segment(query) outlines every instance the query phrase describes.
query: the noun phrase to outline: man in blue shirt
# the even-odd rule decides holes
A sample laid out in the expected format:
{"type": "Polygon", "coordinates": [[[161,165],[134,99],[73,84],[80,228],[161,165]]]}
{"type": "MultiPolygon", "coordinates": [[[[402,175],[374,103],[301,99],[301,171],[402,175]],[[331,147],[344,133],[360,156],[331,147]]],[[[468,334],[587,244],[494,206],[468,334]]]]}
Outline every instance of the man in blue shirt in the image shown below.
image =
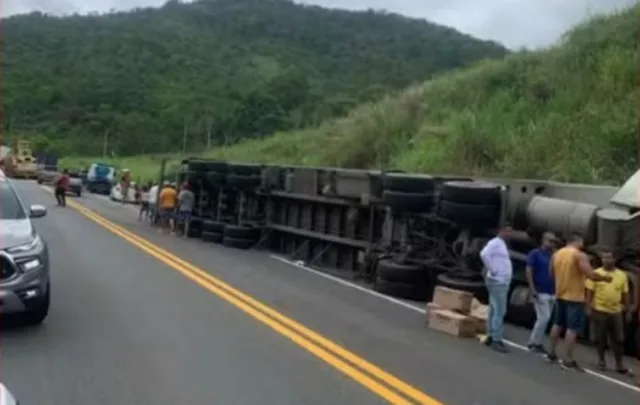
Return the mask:
{"type": "Polygon", "coordinates": [[[541,353],[545,353],[543,341],[548,324],[552,313],[555,300],[554,296],[555,292],[555,285],[549,269],[551,257],[555,244],[556,239],[554,233],[546,232],[542,238],[541,247],[532,250],[528,255],[527,260],[526,275],[537,318],[528,343],[528,347],[532,352],[541,353]]]}

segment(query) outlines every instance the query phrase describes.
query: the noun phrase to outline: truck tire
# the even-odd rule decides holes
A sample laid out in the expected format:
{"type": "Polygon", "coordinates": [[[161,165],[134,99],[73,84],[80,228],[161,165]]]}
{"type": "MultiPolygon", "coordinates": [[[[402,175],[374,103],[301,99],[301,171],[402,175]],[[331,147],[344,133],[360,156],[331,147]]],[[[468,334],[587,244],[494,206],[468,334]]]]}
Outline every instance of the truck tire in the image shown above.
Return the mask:
{"type": "Polygon", "coordinates": [[[406,264],[396,263],[392,258],[380,260],[377,265],[377,274],[380,279],[392,282],[415,283],[424,283],[429,281],[429,274],[426,268],[417,264],[406,264]]]}
{"type": "Polygon", "coordinates": [[[242,249],[244,250],[249,249],[255,245],[256,241],[252,239],[243,239],[235,238],[224,236],[222,243],[224,246],[233,248],[242,249]]]}
{"type": "Polygon", "coordinates": [[[442,190],[442,200],[454,203],[458,203],[468,205],[496,205],[500,206],[502,198],[501,193],[501,186],[496,184],[477,181],[452,181],[444,183],[442,190]]]}
{"type": "Polygon", "coordinates": [[[393,210],[399,212],[404,212],[417,213],[428,212],[434,207],[434,198],[433,194],[427,193],[411,193],[385,190],[383,193],[383,202],[393,210]]]}
{"type": "Polygon", "coordinates": [[[398,174],[394,173],[392,174],[388,173],[382,176],[383,189],[385,190],[420,194],[429,193],[433,193],[435,186],[435,182],[434,178],[427,176],[414,176],[403,174],[398,174]]]}
{"type": "Polygon", "coordinates": [[[428,298],[428,291],[427,287],[416,284],[401,282],[388,281],[378,277],[375,281],[374,286],[374,290],[376,291],[393,297],[419,301],[426,301],[428,298]]]}

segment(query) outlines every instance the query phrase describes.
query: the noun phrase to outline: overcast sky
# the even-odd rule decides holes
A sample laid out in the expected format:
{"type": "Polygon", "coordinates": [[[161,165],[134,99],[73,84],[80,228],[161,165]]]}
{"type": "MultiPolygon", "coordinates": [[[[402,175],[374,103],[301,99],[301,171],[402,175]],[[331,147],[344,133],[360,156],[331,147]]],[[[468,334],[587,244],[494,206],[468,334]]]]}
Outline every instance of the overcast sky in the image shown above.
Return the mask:
{"type": "MultiPolygon", "coordinates": [[[[634,3],[638,0],[299,0],[299,2],[330,7],[354,9],[382,9],[414,17],[424,18],[442,24],[447,25],[481,38],[496,40],[512,48],[525,46],[531,48],[548,45],[556,41],[563,32],[591,14],[611,11],[623,6],[634,3]]],[[[124,10],[136,7],[160,6],[165,0],[0,0],[0,8],[2,16],[38,10],[44,12],[57,14],[74,13],[85,13],[93,11],[105,12],[111,9],[124,10]]]]}

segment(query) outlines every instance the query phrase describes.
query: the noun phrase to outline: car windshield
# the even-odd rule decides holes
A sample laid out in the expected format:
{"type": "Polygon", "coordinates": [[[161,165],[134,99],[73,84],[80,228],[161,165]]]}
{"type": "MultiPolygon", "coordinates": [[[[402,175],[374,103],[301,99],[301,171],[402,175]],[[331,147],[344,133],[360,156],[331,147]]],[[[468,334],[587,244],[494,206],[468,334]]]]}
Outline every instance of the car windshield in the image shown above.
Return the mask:
{"type": "Polygon", "coordinates": [[[15,219],[26,219],[26,214],[24,209],[13,189],[6,180],[0,180],[0,220],[15,219]]]}

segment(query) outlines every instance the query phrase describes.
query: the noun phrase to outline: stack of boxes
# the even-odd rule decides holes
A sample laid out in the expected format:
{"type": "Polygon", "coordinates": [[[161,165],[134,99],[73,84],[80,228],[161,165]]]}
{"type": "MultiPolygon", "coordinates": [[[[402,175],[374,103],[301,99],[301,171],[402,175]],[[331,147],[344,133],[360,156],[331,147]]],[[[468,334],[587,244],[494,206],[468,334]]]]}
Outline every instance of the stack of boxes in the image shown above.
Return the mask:
{"type": "Polygon", "coordinates": [[[426,311],[426,317],[428,326],[432,329],[447,333],[454,336],[467,338],[476,336],[485,333],[488,314],[488,307],[479,302],[471,293],[440,286],[437,286],[434,293],[433,301],[427,304],[426,311]]]}

